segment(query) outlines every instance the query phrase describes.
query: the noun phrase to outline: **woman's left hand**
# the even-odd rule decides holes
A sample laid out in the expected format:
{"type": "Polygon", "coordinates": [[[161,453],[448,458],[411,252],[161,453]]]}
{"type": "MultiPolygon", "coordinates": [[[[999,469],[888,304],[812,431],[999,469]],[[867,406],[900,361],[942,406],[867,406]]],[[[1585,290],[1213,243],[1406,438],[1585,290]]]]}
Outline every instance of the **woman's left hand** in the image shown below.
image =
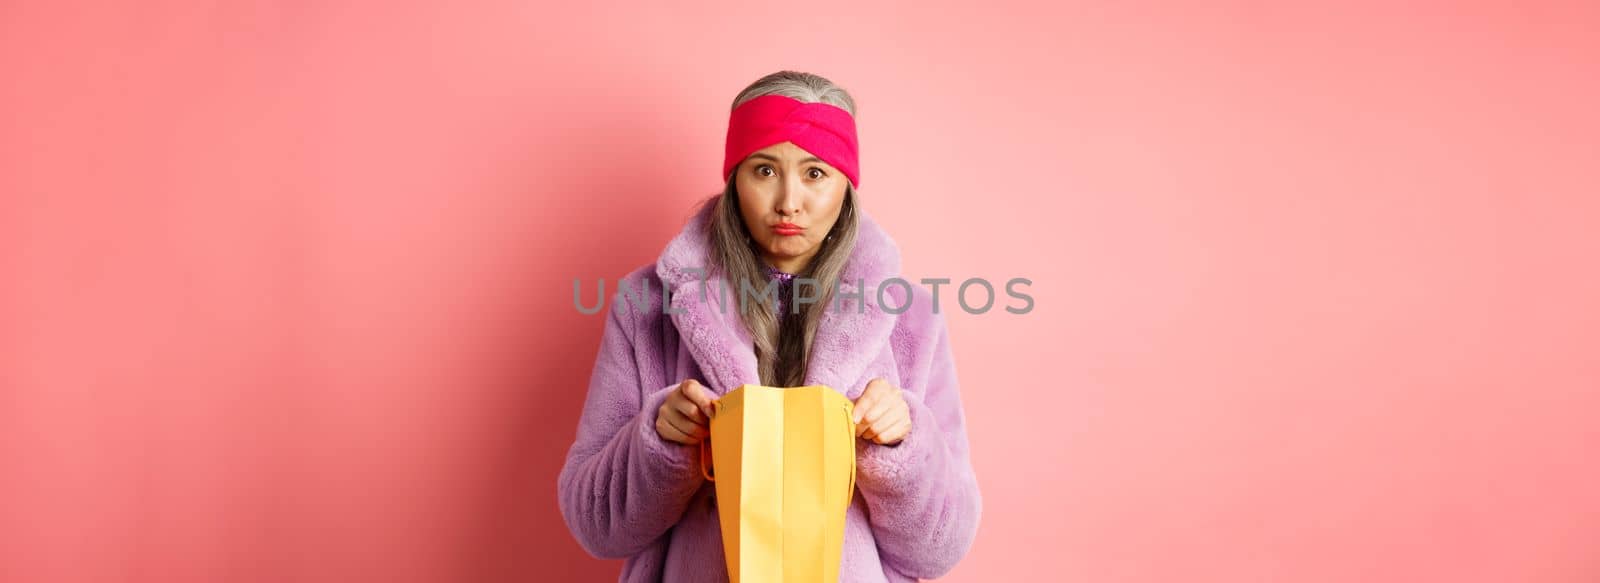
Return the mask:
{"type": "Polygon", "coordinates": [[[893,445],[901,441],[911,430],[909,407],[902,394],[903,390],[878,377],[869,382],[859,398],[854,403],[852,420],[856,423],[856,435],[882,445],[893,445]]]}

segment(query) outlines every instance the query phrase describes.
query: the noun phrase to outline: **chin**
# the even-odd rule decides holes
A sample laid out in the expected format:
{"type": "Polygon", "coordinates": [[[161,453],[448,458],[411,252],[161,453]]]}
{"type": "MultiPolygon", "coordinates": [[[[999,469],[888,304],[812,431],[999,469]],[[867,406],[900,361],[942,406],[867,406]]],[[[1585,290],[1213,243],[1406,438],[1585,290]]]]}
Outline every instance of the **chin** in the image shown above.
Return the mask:
{"type": "Polygon", "coordinates": [[[810,249],[809,245],[789,243],[791,244],[779,244],[772,254],[787,258],[794,258],[804,255],[810,249]]]}

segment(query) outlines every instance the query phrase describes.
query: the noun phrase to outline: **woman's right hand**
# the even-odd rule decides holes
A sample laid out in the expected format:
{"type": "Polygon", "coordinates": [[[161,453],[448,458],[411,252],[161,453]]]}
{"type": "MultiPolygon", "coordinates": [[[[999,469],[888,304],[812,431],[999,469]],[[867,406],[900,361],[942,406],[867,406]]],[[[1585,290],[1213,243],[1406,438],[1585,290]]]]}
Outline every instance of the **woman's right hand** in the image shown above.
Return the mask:
{"type": "Polygon", "coordinates": [[[669,394],[659,409],[655,424],[656,431],[665,440],[691,445],[697,444],[709,435],[709,420],[712,413],[713,394],[709,390],[692,378],[681,382],[677,389],[669,394]]]}

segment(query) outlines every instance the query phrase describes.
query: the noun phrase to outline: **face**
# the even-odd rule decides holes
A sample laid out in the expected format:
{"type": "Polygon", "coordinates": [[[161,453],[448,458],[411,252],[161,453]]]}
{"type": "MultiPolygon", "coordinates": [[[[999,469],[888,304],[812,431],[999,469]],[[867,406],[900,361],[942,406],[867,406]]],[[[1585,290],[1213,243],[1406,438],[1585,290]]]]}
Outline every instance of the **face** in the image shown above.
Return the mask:
{"type": "Polygon", "coordinates": [[[769,264],[782,271],[796,273],[803,269],[817,252],[840,215],[849,181],[843,173],[790,142],[782,142],[756,152],[747,157],[734,172],[735,183],[743,219],[757,248],[769,264]]]}

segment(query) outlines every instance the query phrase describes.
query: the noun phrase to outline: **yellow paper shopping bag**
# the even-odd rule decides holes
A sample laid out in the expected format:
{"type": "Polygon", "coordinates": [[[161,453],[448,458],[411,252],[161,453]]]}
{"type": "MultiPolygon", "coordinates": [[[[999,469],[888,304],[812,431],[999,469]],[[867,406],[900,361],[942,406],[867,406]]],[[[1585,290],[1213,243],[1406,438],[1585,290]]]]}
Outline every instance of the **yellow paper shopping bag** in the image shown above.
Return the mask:
{"type": "Polygon", "coordinates": [[[714,481],[727,566],[732,582],[832,583],[838,581],[846,514],[855,488],[855,440],[851,401],[827,386],[780,388],[746,384],[722,396],[714,405],[709,440],[701,441],[702,468],[704,472],[708,445],[712,470],[706,477],[714,481]]]}

